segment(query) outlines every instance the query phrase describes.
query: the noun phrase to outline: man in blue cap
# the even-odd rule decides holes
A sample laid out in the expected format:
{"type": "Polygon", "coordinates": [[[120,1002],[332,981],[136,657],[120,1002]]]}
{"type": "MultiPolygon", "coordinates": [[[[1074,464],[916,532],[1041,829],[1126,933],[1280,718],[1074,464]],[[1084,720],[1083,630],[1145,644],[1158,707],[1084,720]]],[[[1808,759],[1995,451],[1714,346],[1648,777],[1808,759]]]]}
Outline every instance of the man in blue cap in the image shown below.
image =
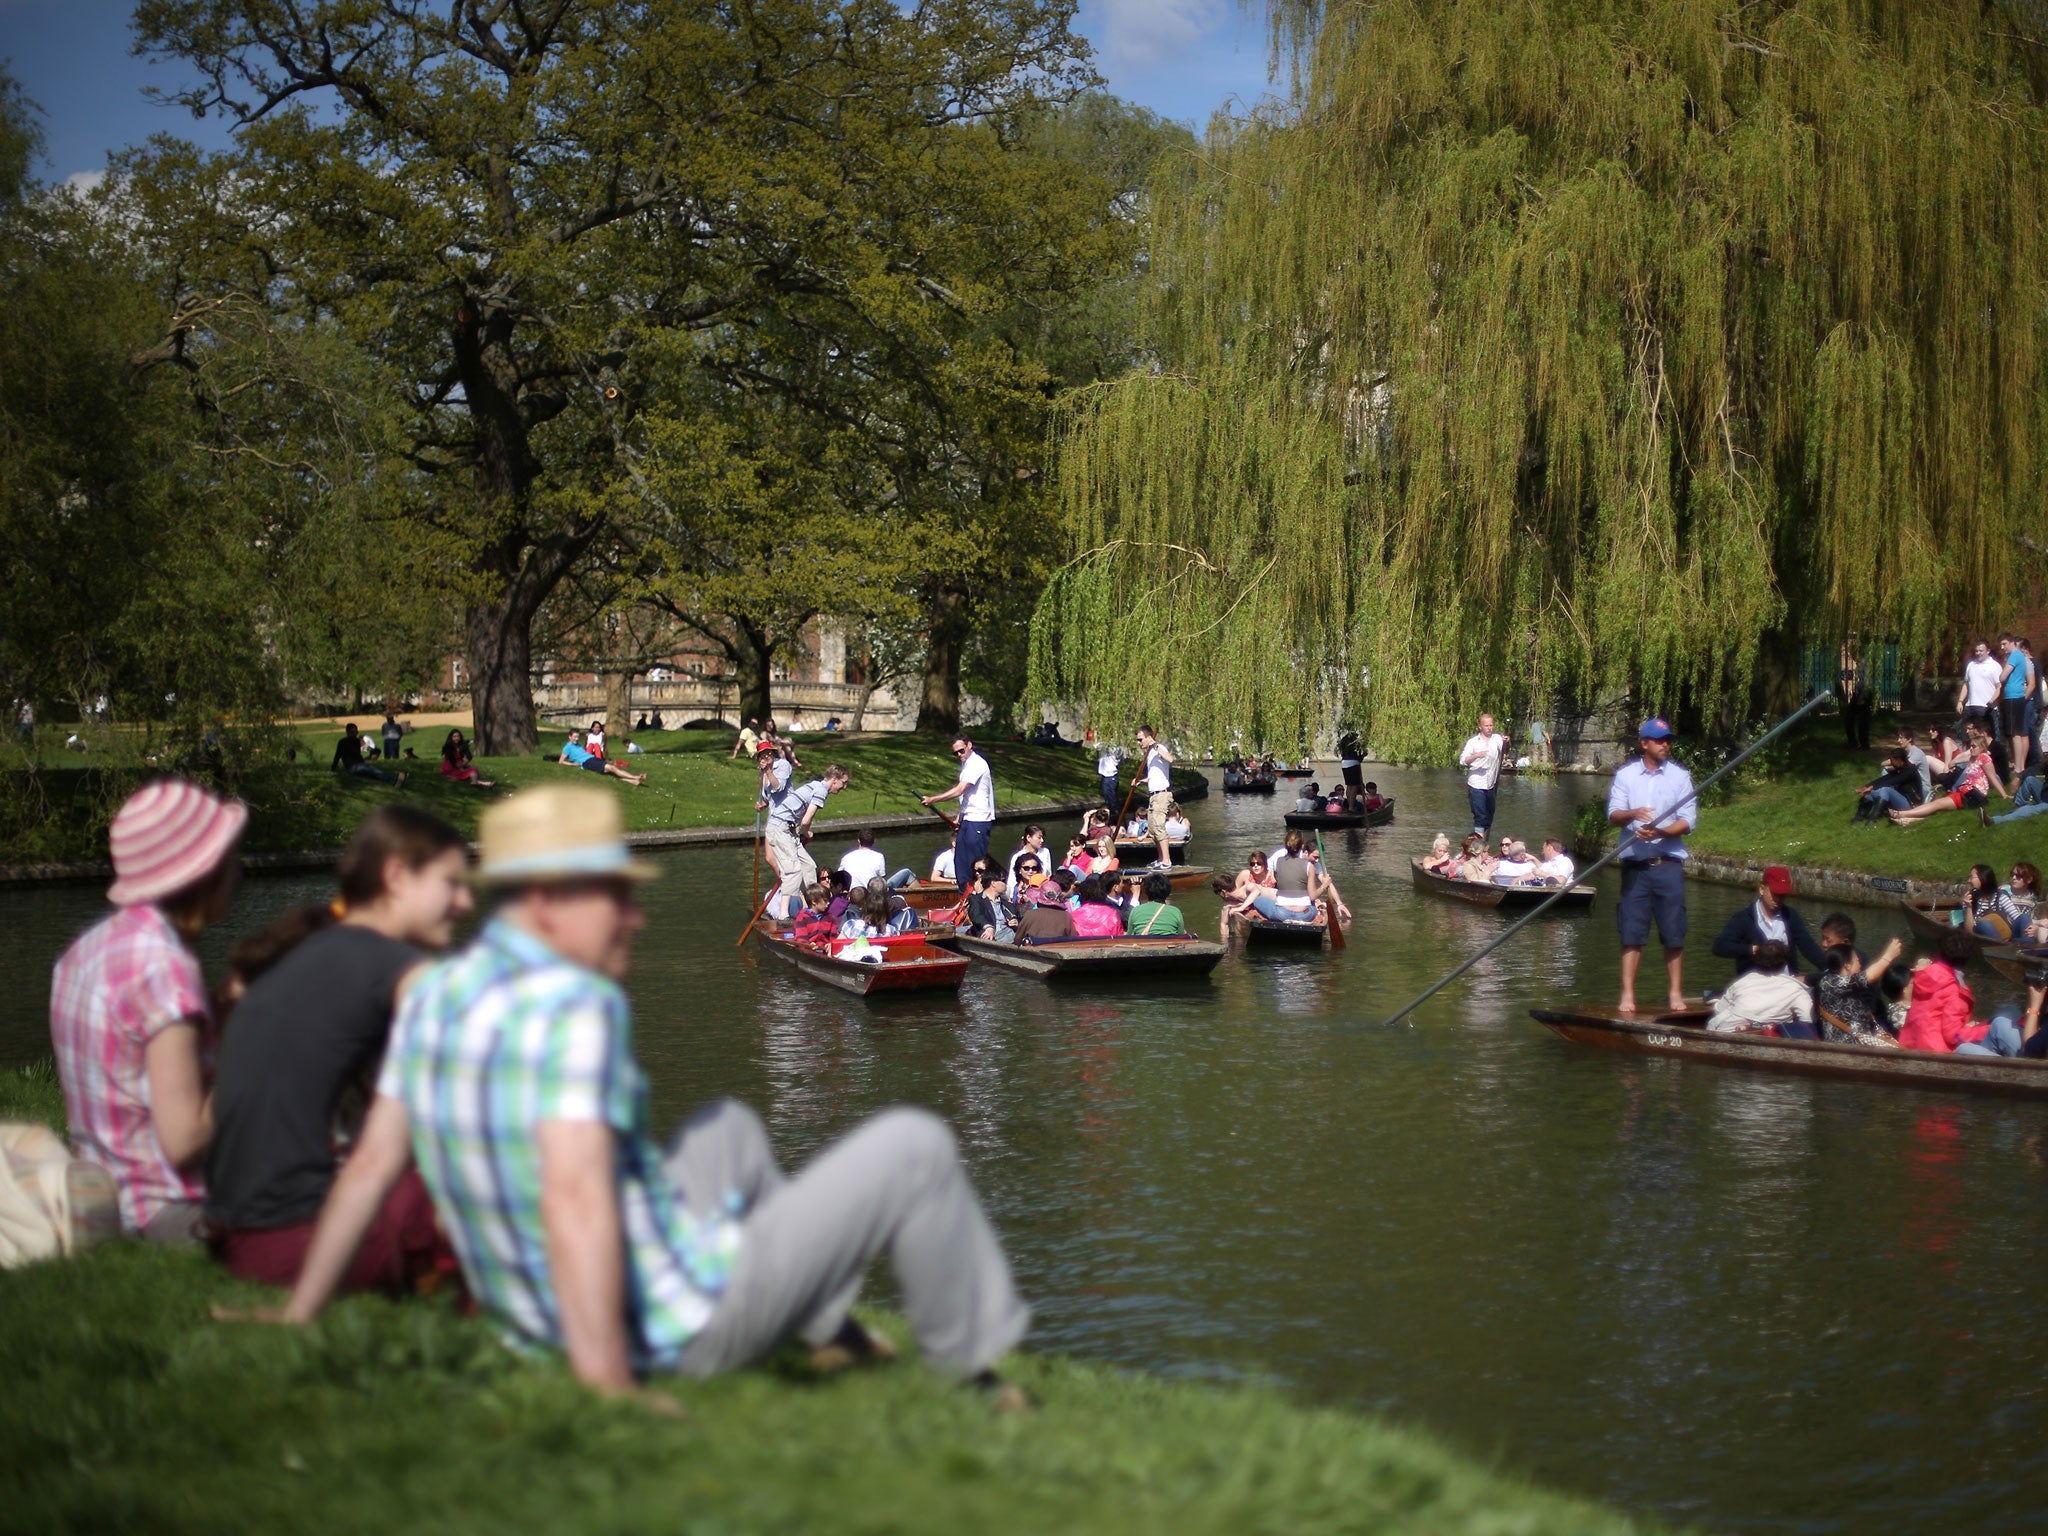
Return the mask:
{"type": "Polygon", "coordinates": [[[1620,1012],[1635,1012],[1635,982],[1653,919],[1665,953],[1669,1008],[1685,1008],[1682,974],[1687,915],[1684,886],[1685,836],[1697,825],[1693,783],[1686,769],[1669,761],[1671,728],[1663,718],[1644,720],[1639,730],[1640,757],[1625,764],[1614,775],[1608,801],[1609,823],[1622,829],[1623,845],[1619,855],[1622,885],[1616,920],[1621,941],[1620,1012]]]}

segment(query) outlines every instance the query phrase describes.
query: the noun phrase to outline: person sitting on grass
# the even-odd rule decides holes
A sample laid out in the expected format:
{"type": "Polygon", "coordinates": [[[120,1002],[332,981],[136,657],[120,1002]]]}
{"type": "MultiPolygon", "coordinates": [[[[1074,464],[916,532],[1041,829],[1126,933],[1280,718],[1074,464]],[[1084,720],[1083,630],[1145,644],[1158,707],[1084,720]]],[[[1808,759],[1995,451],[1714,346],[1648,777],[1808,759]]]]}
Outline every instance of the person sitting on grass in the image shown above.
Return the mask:
{"type": "Polygon", "coordinates": [[[1707,1029],[1717,1032],[1771,1031],[1793,1038],[1817,1039],[1812,1026],[1813,1008],[1812,995],[1803,981],[1789,969],[1792,949],[1783,941],[1768,941],[1758,946],[1749,963],[1714,1003],[1707,1029]]]}
{"type": "Polygon", "coordinates": [[[55,967],[50,992],[51,1037],[74,1152],[113,1176],[123,1229],[154,1242],[181,1243],[197,1240],[204,1190],[200,1162],[213,1131],[210,1077],[214,1020],[194,945],[203,930],[226,917],[240,879],[238,846],[248,815],[242,803],[221,800],[188,780],[155,780],[127,797],[107,834],[115,877],[106,894],[115,909],[69,945],[55,967]]]}
{"type": "Polygon", "coordinates": [[[894,1350],[849,1315],[869,1262],[886,1251],[926,1364],[991,1391],[997,1407],[1025,1407],[1023,1395],[994,1374],[994,1363],[1021,1340],[1030,1321],[999,1241],[962,1167],[952,1131],[930,1112],[899,1107],[872,1116],[791,1176],[779,1168],[759,1115],[733,1099],[714,1103],[690,1118],[663,1151],[648,1132],[646,1075],[631,1053],[631,1008],[621,987],[644,916],[634,890],[654,870],[628,853],[615,798],[561,785],[524,792],[484,811],[479,882],[499,897],[486,927],[465,950],[429,969],[406,993],[363,1135],[324,1205],[306,1263],[281,1319],[302,1324],[322,1311],[388,1194],[416,1161],[481,1310],[526,1344],[562,1352],[577,1378],[604,1395],[633,1395],[650,1373],[705,1377],[763,1360],[789,1338],[802,1339],[820,1368],[890,1357],[894,1350]]]}
{"type": "Polygon", "coordinates": [[[1877,822],[1889,811],[1909,809],[1922,802],[1922,774],[1909,763],[1903,751],[1893,750],[1884,755],[1880,776],[1858,790],[1858,803],[1850,824],[1877,822]]]}
{"type": "Polygon", "coordinates": [[[646,775],[633,773],[624,767],[610,762],[582,746],[575,731],[571,731],[558,759],[563,765],[613,777],[637,787],[644,784],[646,775]]]}
{"type": "Polygon", "coordinates": [[[1980,726],[1973,723],[1967,728],[1968,744],[1966,758],[1951,768],[1949,791],[1936,795],[1923,804],[1904,810],[1890,810],[1887,814],[1894,824],[1905,825],[1948,810],[1976,809],[1987,826],[1989,817],[1982,814],[1989,795],[1993,790],[2002,798],[2009,798],[1992,756],[1989,737],[1980,726]]]}
{"type": "Polygon", "coordinates": [[[1145,874],[1141,888],[1142,900],[1125,914],[1124,928],[1126,933],[1136,936],[1183,935],[1186,931],[1184,913],[1170,901],[1172,890],[1171,879],[1164,872],[1152,871],[1145,874]]]}
{"type": "MultiPolygon", "coordinates": [[[[215,1257],[240,1278],[286,1287],[297,1279],[321,1206],[361,1125],[398,997],[427,952],[448,947],[459,919],[472,909],[465,839],[442,819],[404,805],[376,810],[358,828],[337,865],[338,898],[333,906],[279,920],[299,941],[270,959],[239,1001],[221,1048],[213,1103],[214,1132],[206,1157],[206,1211],[215,1257]]],[[[456,1269],[453,1255],[438,1232],[429,1195],[415,1173],[395,1185],[340,1283],[341,1289],[403,1293],[456,1269]]]]}
{"type": "Polygon", "coordinates": [[[1089,873],[1078,885],[1079,904],[1070,915],[1076,935],[1083,938],[1103,938],[1120,936],[1124,932],[1123,913],[1110,901],[1104,876],[1089,873]]]}
{"type": "MultiPolygon", "coordinates": [[[[1833,1043],[1897,1049],[1899,1042],[1890,1027],[1886,1002],[1874,981],[1866,975],[1860,956],[1850,944],[1835,944],[1824,949],[1820,974],[1813,985],[1820,1038],[1833,1043]]],[[[1881,959],[1887,965],[1902,949],[1902,942],[1895,937],[1881,959]]]]}
{"type": "Polygon", "coordinates": [[[349,723],[344,726],[343,734],[337,744],[330,765],[331,771],[343,771],[352,775],[396,786],[403,783],[403,773],[393,773],[365,760],[365,741],[355,723],[349,723]]]}
{"type": "Polygon", "coordinates": [[[471,746],[460,729],[451,729],[445,739],[441,754],[440,774],[451,781],[481,788],[494,787],[494,781],[482,780],[479,771],[473,764],[471,746]]]}

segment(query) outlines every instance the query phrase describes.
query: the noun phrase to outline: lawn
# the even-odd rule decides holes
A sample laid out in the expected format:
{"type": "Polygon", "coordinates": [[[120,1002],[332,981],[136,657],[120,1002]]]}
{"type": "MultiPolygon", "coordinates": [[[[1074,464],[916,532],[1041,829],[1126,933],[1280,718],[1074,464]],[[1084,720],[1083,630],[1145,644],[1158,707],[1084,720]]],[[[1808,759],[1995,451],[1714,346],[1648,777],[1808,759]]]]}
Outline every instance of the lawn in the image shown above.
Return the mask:
{"type": "MultiPolygon", "coordinates": [[[[512,1356],[486,1326],[439,1303],[350,1300],[308,1331],[209,1322],[211,1305],[259,1303],[275,1294],[226,1279],[203,1255],[122,1244],[0,1276],[0,1490],[7,1528],[43,1532],[477,1532],[933,1532],[1389,1533],[1596,1536],[1638,1529],[1619,1517],[1485,1469],[1419,1434],[1346,1412],[1300,1409],[1271,1391],[1178,1384],[1027,1352],[1005,1366],[1041,1403],[1032,1415],[998,1419],[977,1396],[906,1364],[821,1381],[795,1361],[670,1390],[689,1412],[682,1422],[586,1395],[557,1362],[512,1356]]],[[[0,1118],[57,1114],[48,1069],[0,1075],[0,1118]]],[[[869,1320],[902,1340],[901,1322],[879,1314],[869,1320]]]]}
{"type": "MultiPolygon", "coordinates": [[[[527,757],[479,759],[478,768],[500,787],[493,793],[452,784],[437,773],[443,728],[427,728],[407,739],[420,756],[394,765],[406,773],[401,789],[331,772],[328,767],[338,733],[325,724],[295,728],[301,747],[295,764],[257,768],[238,777],[233,787],[253,808],[246,848],[254,853],[340,846],[369,808],[395,799],[422,805],[473,834],[477,815],[495,794],[547,782],[604,783],[617,791],[631,831],[752,824],[758,776],[751,762],[731,759],[732,732],[686,731],[637,733],[644,751],[629,760],[648,780],[639,788],[547,762],[541,753],[559,750],[565,736],[553,731],[542,738],[541,751],[527,757]]],[[[874,733],[858,737],[816,736],[801,739],[802,774],[817,775],[831,762],[843,763],[853,773],[849,787],[829,802],[821,817],[848,818],[919,811],[917,796],[951,787],[957,767],[942,736],[874,733]]],[[[0,852],[0,862],[55,862],[104,859],[104,828],[112,797],[96,766],[69,755],[46,754],[35,788],[45,802],[29,814],[13,812],[19,831],[0,852]]],[[[980,745],[992,766],[999,806],[1088,797],[1099,793],[1092,757],[1077,750],[996,741],[980,745]]],[[[27,777],[18,771],[3,776],[18,805],[27,777]]]]}
{"type": "MultiPolygon", "coordinates": [[[[1767,762],[1738,770],[1730,797],[1703,810],[1700,830],[1687,840],[1692,850],[1706,855],[1959,883],[1971,864],[1988,863],[2003,876],[2021,858],[2048,870],[2048,815],[1986,830],[1972,811],[1948,812],[1905,827],[1882,823],[1851,825],[1857,790],[1877,777],[1879,752],[1857,753],[1843,747],[1838,723],[1828,719],[1811,726],[1770,752],[1767,762]]],[[[2011,806],[1995,799],[1988,808],[1995,816],[2011,806]]]]}

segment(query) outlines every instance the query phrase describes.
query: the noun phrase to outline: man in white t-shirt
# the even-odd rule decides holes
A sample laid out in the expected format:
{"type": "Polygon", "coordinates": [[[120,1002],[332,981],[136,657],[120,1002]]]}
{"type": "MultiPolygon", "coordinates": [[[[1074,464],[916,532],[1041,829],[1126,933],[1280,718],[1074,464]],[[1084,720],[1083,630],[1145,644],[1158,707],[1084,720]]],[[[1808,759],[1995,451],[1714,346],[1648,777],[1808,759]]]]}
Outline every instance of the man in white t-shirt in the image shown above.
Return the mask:
{"type": "Polygon", "coordinates": [[[1172,804],[1171,775],[1172,756],[1148,726],[1139,726],[1137,733],[1138,744],[1143,754],[1145,783],[1148,793],[1147,829],[1157,848],[1156,867],[1171,867],[1170,842],[1166,827],[1169,810],[1172,804]]]}
{"type": "Polygon", "coordinates": [[[996,812],[990,765],[975,749],[971,739],[957,734],[950,745],[960,763],[959,778],[946,792],[920,798],[925,807],[957,797],[962,803],[954,841],[955,882],[963,894],[971,881],[975,863],[986,856],[996,812]]]}
{"type": "Polygon", "coordinates": [[[1570,886],[1575,879],[1576,872],[1574,863],[1560,840],[1553,838],[1545,840],[1542,846],[1543,858],[1537,867],[1537,876],[1546,883],[1559,886],[1570,886]]]}
{"type": "Polygon", "coordinates": [[[1473,817],[1473,831],[1484,837],[1488,835],[1494,819],[1497,786],[1508,738],[1495,732],[1493,716],[1483,713],[1479,718],[1479,731],[1469,738],[1460,753],[1459,762],[1467,774],[1468,796],[1473,817]]]}
{"type": "Polygon", "coordinates": [[[907,868],[890,874],[885,856],[876,849],[872,830],[858,831],[856,846],[846,851],[839,861],[838,868],[847,873],[856,888],[863,887],[873,878],[883,877],[893,889],[911,883],[914,873],[907,868]]]}
{"type": "Polygon", "coordinates": [[[1121,803],[1119,796],[1120,780],[1120,765],[1124,755],[1122,747],[1110,742],[1105,738],[1099,743],[1096,767],[1104,803],[1112,817],[1120,815],[1121,803]]]}
{"type": "Polygon", "coordinates": [[[1963,678],[1956,702],[1966,721],[1975,721],[1995,738],[1997,733],[1996,706],[2003,667],[1986,642],[1978,642],[1963,670],[1963,678]]]}

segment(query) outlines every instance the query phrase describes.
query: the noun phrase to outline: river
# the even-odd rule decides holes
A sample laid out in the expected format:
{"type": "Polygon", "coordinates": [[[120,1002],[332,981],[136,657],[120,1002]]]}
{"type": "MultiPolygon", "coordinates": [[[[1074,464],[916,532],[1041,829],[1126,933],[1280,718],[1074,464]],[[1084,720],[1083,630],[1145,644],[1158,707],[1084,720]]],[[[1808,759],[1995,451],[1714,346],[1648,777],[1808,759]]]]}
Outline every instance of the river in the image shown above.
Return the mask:
{"type": "MultiPolygon", "coordinates": [[[[808,982],[733,942],[746,916],[750,849],[664,854],[630,991],[662,1123],[710,1095],[737,1094],[763,1109],[785,1157],[798,1160],[854,1118],[892,1101],[929,1105],[952,1120],[1038,1314],[1032,1344],[1191,1380],[1269,1383],[1304,1400],[1384,1411],[1510,1470],[1651,1517],[1723,1531],[1971,1532],[2048,1524],[2048,1318],[2030,1292],[2045,1255],[2048,1106],[1616,1056],[1560,1042],[1528,1018],[1533,1003],[1613,996],[1616,981],[1612,877],[1588,916],[1545,918],[1399,1027],[1375,1023],[1497,932],[1506,919],[1413,894],[1406,859],[1466,815],[1456,774],[1378,770],[1399,805],[1395,827],[1330,839],[1331,867],[1358,916],[1347,951],[1233,955],[1203,988],[1075,992],[977,965],[957,999],[870,1004],[808,982]]],[[[28,964],[0,1007],[0,1064],[47,1054],[47,966],[100,904],[93,889],[0,890],[0,916],[28,964]]],[[[1196,861],[1220,865],[1279,840],[1282,797],[1212,797],[1194,808],[1196,861]]],[[[1505,783],[1498,824],[1529,837],[1568,832],[1574,806],[1605,782],[1505,783]]],[[[1693,884],[1691,990],[1726,981],[1706,947],[1745,891],[1693,884]]],[[[325,891],[318,878],[273,878],[245,884],[233,931],[325,891]]],[[[1881,909],[1859,908],[1867,951],[1900,925],[1881,909]]],[[[884,852],[921,866],[938,840],[896,836],[884,852]]],[[[1183,897],[1192,925],[1213,932],[1218,903],[1204,891],[1183,897]]],[[[1979,1006],[2010,992],[1985,972],[1979,1006]]]]}

